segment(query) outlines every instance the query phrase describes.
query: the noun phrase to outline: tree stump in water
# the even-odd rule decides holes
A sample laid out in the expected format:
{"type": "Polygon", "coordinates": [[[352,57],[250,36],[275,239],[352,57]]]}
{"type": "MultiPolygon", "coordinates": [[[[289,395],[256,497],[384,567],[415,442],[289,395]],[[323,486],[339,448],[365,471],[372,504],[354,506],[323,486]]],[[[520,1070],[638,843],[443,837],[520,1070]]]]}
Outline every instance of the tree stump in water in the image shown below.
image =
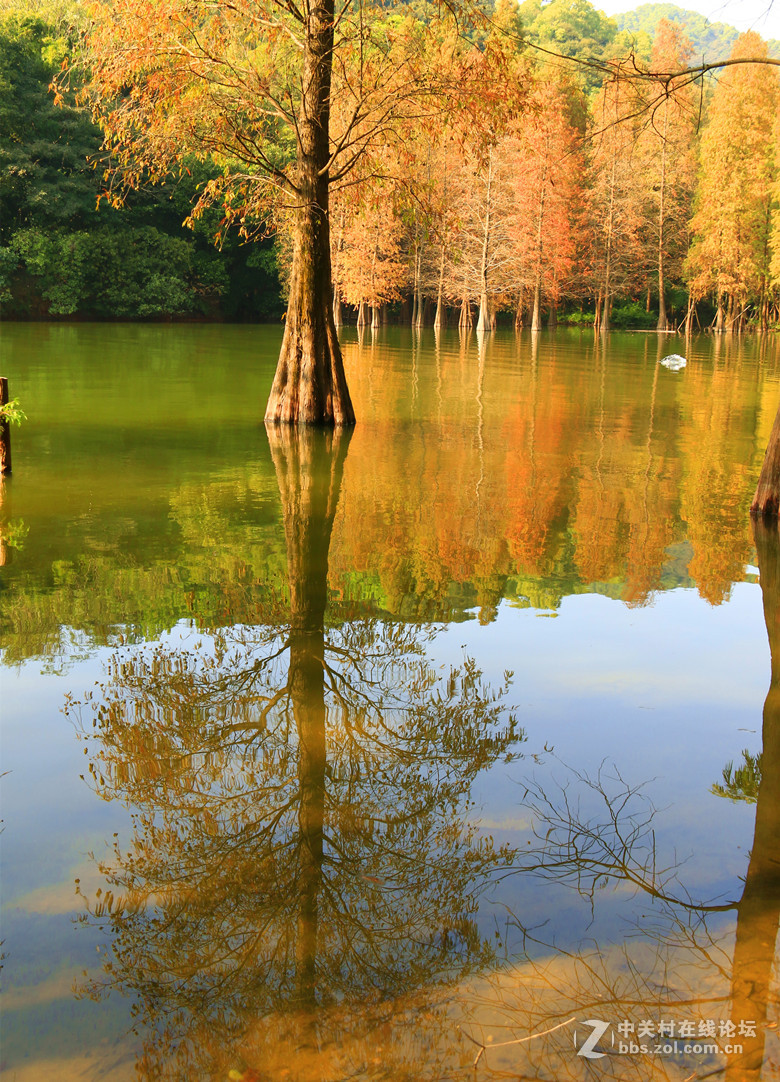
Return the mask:
{"type": "MultiPolygon", "coordinates": [[[[10,422],[4,416],[0,416],[0,476],[11,472],[10,422]]],[[[0,377],[0,410],[9,403],[8,381],[6,377],[0,377]]]]}
{"type": "Polygon", "coordinates": [[[750,509],[751,515],[761,515],[767,517],[777,518],[780,505],[780,409],[779,407],[770,435],[756,491],[750,509]]]}

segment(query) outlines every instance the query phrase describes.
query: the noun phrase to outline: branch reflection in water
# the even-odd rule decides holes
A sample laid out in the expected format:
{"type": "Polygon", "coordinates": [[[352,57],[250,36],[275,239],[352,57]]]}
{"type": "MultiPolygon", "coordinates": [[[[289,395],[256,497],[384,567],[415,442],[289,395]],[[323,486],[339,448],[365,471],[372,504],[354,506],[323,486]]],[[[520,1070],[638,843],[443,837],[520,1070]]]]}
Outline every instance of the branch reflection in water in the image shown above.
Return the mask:
{"type": "MultiPolygon", "coordinates": [[[[755,802],[756,814],[752,847],[745,876],[728,897],[701,898],[685,883],[684,866],[674,854],[665,860],[656,836],[656,812],[647,786],[628,784],[616,767],[604,764],[593,778],[565,767],[566,780],[561,784],[529,780],[523,801],[533,820],[532,840],[513,870],[547,882],[553,900],[559,884],[574,889],[595,921],[600,907],[627,897],[628,934],[609,943],[583,939],[570,947],[547,935],[543,921],[534,928],[515,915],[511,920],[521,940],[515,968],[487,980],[470,1002],[471,1021],[464,1026],[471,1039],[487,1048],[515,1034],[539,1032],[574,1017],[609,1022],[612,1030],[595,1049],[602,1054],[592,1065],[577,1057],[570,1026],[550,1035],[544,1049],[503,1047],[484,1056],[495,1077],[584,1078],[596,1071],[602,1079],[692,1079],[721,1077],[730,1082],[756,1082],[778,1078],[776,942],[780,912],[780,548],[776,526],[758,521],[753,525],[772,663],[770,686],[763,711],[763,751],[735,775],[732,763],[724,768],[724,783],[713,786],[714,794],[755,802]],[[662,1020],[677,1037],[686,1022],[689,1036],[674,1043],[657,1030],[662,1020]],[[669,1054],[643,1054],[629,1049],[640,1044],[670,1047],[669,1054]],[[642,1020],[656,1026],[656,1036],[638,1036],[642,1020]],[[637,1028],[623,1033],[623,1052],[616,1029],[623,1019],[637,1028]],[[704,1038],[699,1027],[707,1019],[717,1023],[713,1035],[704,1038]],[[694,1050],[715,1043],[720,1052],[694,1050]],[[720,1024],[734,1023],[733,1034],[720,1024]]],[[[580,1025],[580,1046],[592,1028],[580,1025]]]]}
{"type": "Polygon", "coordinates": [[[293,1078],[402,1077],[437,1077],[436,1055],[424,1025],[453,983],[496,964],[495,951],[474,922],[479,898],[515,855],[468,824],[472,782],[492,763],[513,757],[523,736],[505,702],[511,673],[500,688],[490,688],[471,659],[445,672],[434,666],[425,652],[437,628],[372,620],[326,621],[328,550],[350,432],[267,429],[283,506],[290,592],[290,623],[281,626],[238,626],[116,652],[104,683],[69,708],[87,744],[92,778],[100,797],[125,801],[135,812],[131,842],[119,839],[101,870],[110,888],[85,902],[84,922],[101,924],[112,937],[103,975],[82,990],[99,998],[115,987],[133,995],[143,1050],[140,1078],[293,1078]],[[403,1015],[414,1010],[414,1027],[403,1015]]]}

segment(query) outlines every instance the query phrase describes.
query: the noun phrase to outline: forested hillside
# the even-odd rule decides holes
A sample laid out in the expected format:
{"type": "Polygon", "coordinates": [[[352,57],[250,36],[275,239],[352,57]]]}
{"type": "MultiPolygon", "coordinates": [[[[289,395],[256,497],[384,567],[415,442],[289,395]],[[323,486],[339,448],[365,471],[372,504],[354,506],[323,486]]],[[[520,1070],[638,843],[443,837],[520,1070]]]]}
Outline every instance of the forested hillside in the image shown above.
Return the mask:
{"type": "MultiPolygon", "coordinates": [[[[610,326],[768,326],[778,321],[780,266],[777,113],[779,100],[777,69],[761,65],[734,66],[703,85],[647,79],[626,82],[609,76],[631,49],[659,72],[683,67],[706,48],[738,57],[768,54],[760,37],[710,25],[672,5],[644,5],[631,15],[608,19],[586,0],[527,0],[518,6],[498,0],[489,39],[458,75],[458,93],[435,118],[411,110],[401,123],[372,137],[361,163],[331,189],[331,236],[336,318],[377,325],[385,319],[491,328],[500,322],[536,328],[562,321],[610,326]],[[549,53],[600,62],[597,67],[562,62],[549,53]]],[[[0,298],[6,318],[279,318],[290,244],[283,200],[242,207],[219,200],[221,176],[232,167],[229,158],[183,152],[175,176],[156,185],[152,162],[127,191],[111,186],[103,137],[79,94],[81,76],[59,77],[60,103],[49,86],[67,64],[85,17],[78,1],[1,0],[0,7],[0,298]]],[[[448,42],[428,34],[417,62],[436,68],[447,64],[448,42]]],[[[372,28],[388,42],[409,11],[406,5],[387,9],[387,26],[372,28]]],[[[281,137],[272,152],[283,162],[291,151],[281,137]]],[[[335,115],[350,108],[334,89],[335,115]]]]}
{"type": "MultiPolygon", "coordinates": [[[[709,62],[729,55],[739,35],[735,28],[723,22],[714,22],[698,13],[670,3],[642,4],[632,11],[615,15],[613,19],[620,31],[625,31],[633,35],[653,37],[661,20],[666,19],[681,26],[690,40],[694,56],[709,62]]],[[[780,42],[771,39],[767,42],[771,56],[780,56],[780,42]]]]}

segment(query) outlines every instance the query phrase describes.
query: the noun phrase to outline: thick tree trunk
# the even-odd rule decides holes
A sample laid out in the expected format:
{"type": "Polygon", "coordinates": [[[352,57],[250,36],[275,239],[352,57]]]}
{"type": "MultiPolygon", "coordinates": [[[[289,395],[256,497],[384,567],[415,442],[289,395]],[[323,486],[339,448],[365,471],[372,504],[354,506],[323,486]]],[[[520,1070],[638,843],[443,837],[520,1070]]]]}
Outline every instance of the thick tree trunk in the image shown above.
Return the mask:
{"type": "Polygon", "coordinates": [[[459,321],[459,329],[464,330],[473,328],[473,318],[470,301],[465,297],[463,297],[461,307],[459,321]]]}
{"type": "Polygon", "coordinates": [[[483,292],[480,299],[480,308],[477,326],[477,331],[490,331],[495,329],[495,318],[491,310],[487,294],[483,292]]]}
{"type": "Polygon", "coordinates": [[[548,328],[552,330],[556,329],[558,324],[557,311],[557,305],[553,302],[551,302],[548,318],[548,328]]]}
{"type": "Polygon", "coordinates": [[[757,487],[750,509],[751,515],[760,515],[777,518],[780,508],[780,408],[779,406],[771,431],[757,487]]]}
{"type": "Polygon", "coordinates": [[[306,28],[301,104],[297,127],[297,186],[292,270],[285,330],[275,377],[265,413],[266,423],[329,425],[352,425],[355,421],[334,321],[329,226],[329,141],[330,93],[334,32],[334,0],[311,0],[306,28]]]}
{"type": "Polygon", "coordinates": [[[780,908],[780,609],[778,605],[780,585],[780,552],[777,529],[759,521],[753,525],[771,660],[771,681],[763,711],[761,774],[757,795],[754,834],[742,897],[737,908],[737,924],[731,976],[731,1018],[737,1021],[748,1019],[755,1023],[754,1035],[739,1035],[736,1039],[742,1046],[741,1053],[728,1057],[725,1075],[727,1082],[759,1082],[765,1055],[765,1032],[772,999],[772,974],[780,908]]]}

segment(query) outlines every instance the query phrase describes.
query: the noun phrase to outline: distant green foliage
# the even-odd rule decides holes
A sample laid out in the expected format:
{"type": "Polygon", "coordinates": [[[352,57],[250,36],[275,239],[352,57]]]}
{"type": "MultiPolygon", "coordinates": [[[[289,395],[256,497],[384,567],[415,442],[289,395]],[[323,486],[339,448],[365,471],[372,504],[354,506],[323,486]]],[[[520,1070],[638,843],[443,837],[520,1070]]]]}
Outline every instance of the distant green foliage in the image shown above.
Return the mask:
{"type": "MultiPolygon", "coordinates": [[[[642,4],[633,11],[613,16],[618,28],[631,34],[653,36],[662,17],[683,27],[693,47],[693,57],[697,60],[711,61],[728,57],[739,33],[735,28],[721,22],[713,22],[697,12],[688,10],[670,3],[642,4]]],[[[773,44],[776,48],[780,43],[771,42],[770,51],[773,44]]]]}
{"type": "Polygon", "coordinates": [[[0,247],[0,304],[11,299],[11,285],[18,263],[18,258],[15,252],[9,248],[4,247],[0,247]]]}
{"type": "Polygon", "coordinates": [[[594,310],[586,311],[575,310],[577,311],[559,313],[559,319],[560,323],[578,326],[593,326],[595,318],[595,314],[594,310]]]}
{"type": "MultiPolygon", "coordinates": [[[[628,301],[614,304],[610,313],[610,325],[616,329],[650,329],[655,327],[657,322],[657,312],[648,312],[645,305],[637,302],[628,301]]],[[[558,323],[579,326],[593,326],[595,315],[593,309],[581,311],[577,310],[568,312],[564,311],[558,313],[558,323]]]]}
{"type": "Polygon", "coordinates": [[[66,42],[56,37],[46,23],[36,17],[12,15],[0,21],[0,242],[7,244],[12,232],[35,221],[80,228],[93,216],[98,190],[97,180],[86,164],[87,157],[100,146],[100,134],[84,113],[68,106],[57,108],[47,86],[65,54],[66,42]]]}
{"type": "Polygon", "coordinates": [[[610,324],[616,328],[629,328],[646,329],[655,327],[658,317],[653,313],[647,311],[644,305],[636,302],[631,302],[613,306],[610,315],[610,324]]]}
{"type": "Polygon", "coordinates": [[[12,240],[12,246],[27,270],[37,281],[53,315],[68,315],[85,310],[97,316],[145,317],[192,312],[198,304],[192,282],[192,250],[186,242],[166,235],[151,227],[114,233],[106,229],[76,232],[47,233],[34,229],[19,231],[12,240]]]}
{"type": "Polygon", "coordinates": [[[227,318],[277,318],[283,309],[277,270],[270,243],[242,246],[231,236],[218,251],[213,242],[220,221],[216,209],[197,222],[194,230],[182,228],[198,188],[218,173],[214,164],[188,162],[177,183],[132,194],[125,210],[98,204],[102,186],[101,171],[89,164],[100,157],[101,133],[86,113],[71,102],[57,108],[48,86],[67,52],[68,38],[81,7],[66,0],[50,6],[33,0],[0,0],[0,303],[6,316],[85,316],[103,318],[150,318],[199,314],[227,318]]]}
{"type": "MultiPolygon", "coordinates": [[[[618,24],[599,11],[587,0],[551,0],[547,3],[537,0],[526,0],[518,6],[518,14],[523,27],[523,33],[529,42],[557,53],[583,61],[592,60],[601,61],[611,54],[610,47],[618,32],[618,24]]],[[[598,71],[583,68],[581,72],[585,85],[590,89],[601,85],[602,78],[598,71]]]]}

